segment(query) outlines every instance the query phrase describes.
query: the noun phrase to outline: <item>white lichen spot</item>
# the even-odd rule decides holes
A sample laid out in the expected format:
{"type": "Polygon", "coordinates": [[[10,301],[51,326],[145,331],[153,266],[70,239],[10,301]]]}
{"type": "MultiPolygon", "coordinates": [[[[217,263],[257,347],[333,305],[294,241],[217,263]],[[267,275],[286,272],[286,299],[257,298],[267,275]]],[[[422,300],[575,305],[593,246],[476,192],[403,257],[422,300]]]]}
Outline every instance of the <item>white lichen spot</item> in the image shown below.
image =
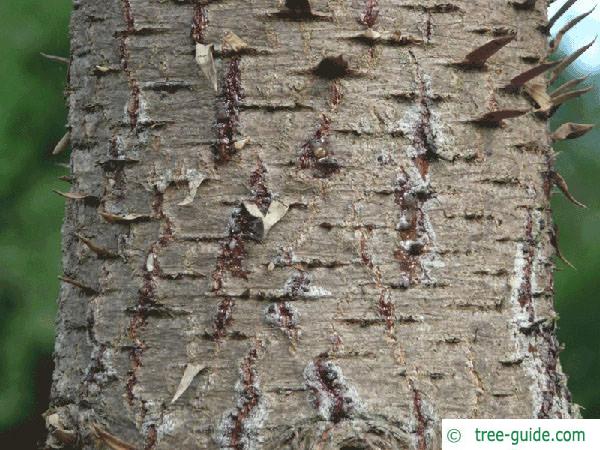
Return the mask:
{"type": "Polygon", "coordinates": [[[154,271],[155,267],[155,260],[156,256],[154,253],[150,252],[147,257],[146,262],[146,270],[147,272],[151,273],[154,271]]]}
{"type": "Polygon", "coordinates": [[[313,299],[332,296],[331,292],[324,288],[313,284],[313,279],[311,275],[302,271],[296,271],[286,280],[283,291],[285,297],[313,299]]]}
{"type": "Polygon", "coordinates": [[[137,123],[141,125],[146,125],[151,123],[152,121],[148,113],[148,103],[143,95],[143,91],[141,89],[138,97],[139,107],[138,105],[137,123]]]}

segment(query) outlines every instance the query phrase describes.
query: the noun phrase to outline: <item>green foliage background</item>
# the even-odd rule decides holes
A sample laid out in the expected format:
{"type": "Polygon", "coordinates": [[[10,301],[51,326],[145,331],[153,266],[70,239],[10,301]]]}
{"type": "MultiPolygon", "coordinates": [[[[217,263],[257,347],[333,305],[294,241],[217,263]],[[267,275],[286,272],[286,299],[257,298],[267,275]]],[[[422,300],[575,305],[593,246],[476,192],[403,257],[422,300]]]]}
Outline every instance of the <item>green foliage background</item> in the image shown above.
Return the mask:
{"type": "Polygon", "coordinates": [[[53,351],[54,325],[60,268],[60,229],[63,212],[63,201],[50,189],[69,189],[56,178],[66,173],[66,168],[57,166],[60,159],[50,157],[53,145],[65,133],[66,111],[63,93],[67,66],[42,59],[40,51],[58,55],[69,55],[68,22],[70,2],[62,0],[0,1],[0,59],[2,68],[0,72],[0,430],[13,426],[26,419],[36,408],[35,368],[39,366],[39,359],[53,351]]]}
{"type": "MultiPolygon", "coordinates": [[[[49,368],[39,362],[47,361],[53,349],[54,325],[60,268],[60,228],[63,212],[63,200],[52,193],[51,189],[68,190],[68,186],[56,179],[67,173],[65,156],[57,158],[49,156],[52,148],[65,132],[66,112],[63,92],[66,76],[66,66],[43,59],[39,52],[68,56],[68,21],[70,2],[63,0],[21,0],[0,2],[0,59],[4,68],[0,73],[0,430],[3,436],[29,420],[42,425],[38,413],[44,409],[49,381],[49,368]]],[[[577,209],[558,194],[553,200],[556,221],[560,229],[560,246],[563,253],[579,270],[573,271],[559,261],[556,276],[557,309],[560,315],[560,339],[567,346],[561,357],[575,401],[585,407],[584,417],[600,419],[600,391],[596,383],[600,377],[600,336],[597,323],[600,313],[600,241],[597,237],[600,230],[600,200],[597,183],[600,174],[599,127],[580,139],[556,145],[560,153],[557,166],[568,182],[574,195],[590,207],[585,210],[577,209]]],[[[593,93],[564,105],[551,121],[553,129],[563,122],[600,123],[600,72],[587,81],[598,87],[593,93]]],[[[591,26],[573,34],[563,49],[585,40],[598,23],[592,21],[591,26]]],[[[572,70],[566,77],[581,75],[572,70]]]]}

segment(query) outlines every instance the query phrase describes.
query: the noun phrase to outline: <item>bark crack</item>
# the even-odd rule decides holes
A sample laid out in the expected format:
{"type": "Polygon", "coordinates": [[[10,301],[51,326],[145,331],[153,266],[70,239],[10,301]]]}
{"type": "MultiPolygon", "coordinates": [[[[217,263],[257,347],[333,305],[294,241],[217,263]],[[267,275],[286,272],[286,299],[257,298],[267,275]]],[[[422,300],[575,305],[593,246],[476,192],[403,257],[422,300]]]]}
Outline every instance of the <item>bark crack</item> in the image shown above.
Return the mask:
{"type": "Polygon", "coordinates": [[[237,450],[249,450],[257,448],[259,434],[268,414],[261,390],[257,364],[262,343],[260,341],[247,353],[240,366],[240,378],[236,386],[236,407],[224,415],[220,423],[214,440],[223,448],[229,448],[237,450]]]}
{"type": "Polygon", "coordinates": [[[135,32],[135,25],[133,13],[130,0],[122,0],[122,6],[126,29],[121,38],[120,49],[122,66],[127,78],[130,90],[130,96],[127,111],[128,111],[130,126],[132,130],[136,128],[138,123],[140,104],[140,91],[139,84],[130,66],[130,56],[128,40],[135,32]]]}

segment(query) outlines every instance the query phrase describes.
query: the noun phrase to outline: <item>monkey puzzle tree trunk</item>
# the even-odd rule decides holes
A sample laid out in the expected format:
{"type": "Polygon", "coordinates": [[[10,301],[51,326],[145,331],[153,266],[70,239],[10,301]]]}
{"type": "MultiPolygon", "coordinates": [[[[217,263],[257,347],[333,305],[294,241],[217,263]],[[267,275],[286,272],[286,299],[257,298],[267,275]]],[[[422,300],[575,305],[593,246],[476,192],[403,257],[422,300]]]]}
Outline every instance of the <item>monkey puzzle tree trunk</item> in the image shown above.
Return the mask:
{"type": "Polygon", "coordinates": [[[442,4],[430,1],[285,1],[159,2],[147,0],[74,1],[69,97],[72,177],[64,227],[64,276],[60,294],[52,404],[47,416],[50,446],[164,449],[439,448],[440,418],[575,417],[558,360],[552,282],[554,234],[549,207],[553,157],[545,120],[534,114],[521,86],[546,68],[545,6],[542,1],[456,0],[442,4]]]}

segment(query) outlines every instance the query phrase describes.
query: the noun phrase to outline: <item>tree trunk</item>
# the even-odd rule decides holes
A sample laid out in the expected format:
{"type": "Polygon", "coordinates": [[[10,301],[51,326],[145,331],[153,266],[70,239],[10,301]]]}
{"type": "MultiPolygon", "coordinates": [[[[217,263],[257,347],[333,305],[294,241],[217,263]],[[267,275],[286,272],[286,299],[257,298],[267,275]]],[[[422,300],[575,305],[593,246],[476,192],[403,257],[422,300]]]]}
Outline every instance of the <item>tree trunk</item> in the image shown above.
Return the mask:
{"type": "Polygon", "coordinates": [[[276,1],[219,1],[79,0],[74,2],[69,96],[72,176],[63,231],[64,274],[60,295],[52,405],[48,413],[49,447],[176,449],[439,449],[441,418],[564,418],[576,416],[558,360],[552,278],[555,237],[549,205],[553,157],[545,119],[530,112],[533,106],[513,77],[539,65],[546,55],[545,6],[543,1],[458,0],[442,3],[412,0],[276,1]]]}

